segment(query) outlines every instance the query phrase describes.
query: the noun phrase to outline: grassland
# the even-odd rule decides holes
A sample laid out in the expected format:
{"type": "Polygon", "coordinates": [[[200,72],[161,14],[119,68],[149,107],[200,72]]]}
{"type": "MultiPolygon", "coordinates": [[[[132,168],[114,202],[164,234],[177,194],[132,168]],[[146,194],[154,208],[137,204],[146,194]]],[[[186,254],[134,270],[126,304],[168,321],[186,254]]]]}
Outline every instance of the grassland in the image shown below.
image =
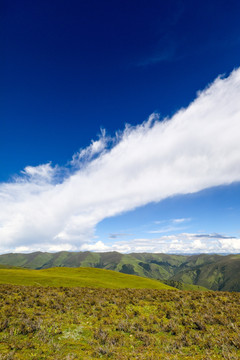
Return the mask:
{"type": "Polygon", "coordinates": [[[0,269],[0,284],[30,285],[41,286],[58,286],[76,287],[113,288],[133,288],[140,289],[144,288],[151,289],[171,289],[173,288],[156,280],[148,279],[133,275],[128,275],[109,270],[90,268],[53,268],[41,270],[33,270],[17,268],[10,269],[4,267],[0,269]]]}
{"type": "Polygon", "coordinates": [[[55,267],[88,267],[112,270],[122,273],[136,275],[143,277],[154,279],[188,284],[188,286],[196,285],[202,287],[213,290],[230,291],[240,291],[240,255],[229,255],[225,256],[215,254],[183,255],[141,253],[123,254],[117,252],[95,253],[87,251],[85,252],[71,252],[63,251],[56,253],[48,253],[38,252],[27,254],[8,254],[0,255],[0,264],[14,266],[22,267],[30,269],[45,269],[55,267]]]}
{"type": "Polygon", "coordinates": [[[223,359],[236,360],[240,358],[240,293],[212,292],[187,292],[176,290],[136,289],[122,289],[47,287],[8,285],[0,285],[0,360],[68,360],[79,359],[83,360],[104,359],[126,360],[191,359],[202,360],[223,359]]]}

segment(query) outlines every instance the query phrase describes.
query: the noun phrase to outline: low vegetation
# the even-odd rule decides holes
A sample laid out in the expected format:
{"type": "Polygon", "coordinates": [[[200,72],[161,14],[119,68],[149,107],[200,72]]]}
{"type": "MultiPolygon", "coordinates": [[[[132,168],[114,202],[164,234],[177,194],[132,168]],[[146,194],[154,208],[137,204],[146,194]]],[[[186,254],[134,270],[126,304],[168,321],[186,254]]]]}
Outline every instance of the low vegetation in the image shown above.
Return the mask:
{"type": "Polygon", "coordinates": [[[53,360],[94,359],[110,359],[125,360],[136,359],[145,360],[168,359],[230,359],[240,359],[240,293],[212,292],[189,292],[177,290],[137,289],[70,288],[66,287],[45,287],[10,285],[0,285],[0,360],[42,359],[53,360]]]}

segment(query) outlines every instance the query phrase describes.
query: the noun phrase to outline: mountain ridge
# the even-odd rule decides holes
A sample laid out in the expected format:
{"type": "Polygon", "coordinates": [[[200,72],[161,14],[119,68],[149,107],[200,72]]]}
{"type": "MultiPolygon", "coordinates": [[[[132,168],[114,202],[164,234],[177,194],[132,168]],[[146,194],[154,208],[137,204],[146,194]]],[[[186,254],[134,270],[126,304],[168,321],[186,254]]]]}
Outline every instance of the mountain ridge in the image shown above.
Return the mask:
{"type": "Polygon", "coordinates": [[[158,253],[136,253],[124,254],[117,252],[92,252],[88,251],[82,252],[73,252],[63,251],[54,253],[42,252],[38,251],[28,254],[16,253],[12,253],[0,255],[0,264],[4,265],[21,267],[31,269],[46,269],[54,267],[89,267],[116,271],[122,273],[141,276],[152,279],[163,281],[170,284],[171,282],[202,286],[212,290],[235,291],[240,291],[240,281],[239,277],[240,269],[240,254],[235,254],[224,255],[214,254],[181,255],[158,253]]]}

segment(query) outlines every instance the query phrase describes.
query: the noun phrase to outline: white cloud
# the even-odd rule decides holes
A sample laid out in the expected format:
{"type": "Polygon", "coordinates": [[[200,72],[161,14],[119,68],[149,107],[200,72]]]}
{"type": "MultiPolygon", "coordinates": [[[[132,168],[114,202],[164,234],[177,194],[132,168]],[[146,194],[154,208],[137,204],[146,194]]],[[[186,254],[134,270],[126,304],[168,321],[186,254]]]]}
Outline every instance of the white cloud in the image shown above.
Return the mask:
{"type": "Polygon", "coordinates": [[[103,251],[116,251],[124,253],[141,252],[180,254],[209,253],[220,253],[224,254],[233,253],[240,253],[240,238],[231,237],[225,237],[219,234],[218,238],[209,234],[202,235],[199,239],[199,234],[183,233],[175,235],[168,235],[151,239],[148,238],[134,239],[126,241],[117,241],[113,244],[107,246],[100,242],[84,245],[84,250],[103,251]]]}
{"type": "MultiPolygon", "coordinates": [[[[136,127],[127,126],[124,132],[116,135],[116,139],[107,139],[105,133],[87,148],[74,155],[72,162],[64,170],[46,163],[35,167],[27,166],[21,175],[11,182],[0,184],[0,252],[13,251],[22,246],[31,249],[61,249],[65,246],[75,249],[80,249],[84,246],[91,245],[96,224],[104,219],[152,202],[157,202],[169,196],[196,192],[209,187],[231,183],[240,180],[240,70],[238,69],[227,78],[219,78],[210,86],[198,95],[197,99],[186,108],[179,111],[169,120],[159,121],[157,115],[152,115],[148,121],[136,127]],[[109,149],[109,143],[115,144],[109,149]]],[[[235,246],[225,241],[221,246],[231,249],[235,246]]]]}
{"type": "Polygon", "coordinates": [[[173,223],[177,223],[177,224],[191,221],[191,218],[181,218],[177,219],[173,219],[172,221],[173,223]]]}
{"type": "Polygon", "coordinates": [[[158,225],[159,224],[169,223],[169,224],[157,229],[152,230],[148,231],[148,233],[155,234],[159,233],[159,234],[163,233],[167,233],[172,232],[181,231],[187,228],[187,227],[184,223],[191,221],[191,218],[179,218],[178,219],[174,219],[158,221],[153,222],[158,225]]]}
{"type": "Polygon", "coordinates": [[[90,244],[83,244],[80,248],[81,251],[88,251],[103,252],[107,251],[112,248],[108,247],[110,246],[105,245],[102,241],[98,241],[98,242],[90,244]]]}
{"type": "Polygon", "coordinates": [[[70,163],[73,166],[78,167],[83,165],[83,164],[88,162],[92,160],[100,154],[102,155],[104,154],[107,147],[113,140],[112,138],[106,136],[106,132],[105,129],[101,129],[101,135],[99,135],[99,139],[96,141],[92,141],[90,145],[84,149],[81,149],[80,151],[73,155],[72,159],[70,163]]]}
{"type": "Polygon", "coordinates": [[[46,163],[48,164],[43,164],[35,167],[31,166],[27,166],[21,173],[26,177],[15,179],[18,181],[26,180],[26,179],[31,182],[37,183],[38,182],[46,182],[44,181],[50,182],[52,181],[55,174],[57,168],[52,168],[51,163],[46,163]]]}
{"type": "Polygon", "coordinates": [[[171,226],[167,226],[156,230],[151,230],[147,232],[152,234],[156,233],[154,234],[160,233],[158,234],[165,233],[174,232],[185,229],[187,227],[181,227],[171,226]]]}

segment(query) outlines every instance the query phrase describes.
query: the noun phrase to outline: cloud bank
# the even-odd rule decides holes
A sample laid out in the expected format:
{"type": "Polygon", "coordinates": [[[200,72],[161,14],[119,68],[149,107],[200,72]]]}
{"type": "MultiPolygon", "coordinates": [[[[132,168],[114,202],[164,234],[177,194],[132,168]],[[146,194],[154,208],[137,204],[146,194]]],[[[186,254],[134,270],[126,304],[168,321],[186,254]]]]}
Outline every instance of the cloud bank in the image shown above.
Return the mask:
{"type": "MultiPolygon", "coordinates": [[[[70,250],[83,250],[88,247],[94,247],[94,231],[97,224],[104,219],[133,209],[151,202],[158,202],[170,196],[181,194],[193,193],[213,186],[230,184],[240,180],[240,69],[236,69],[228,78],[218,77],[210,86],[198,94],[196,99],[185,109],[181,109],[170,119],[159,120],[157,113],[151,115],[147,121],[136,127],[127,126],[122,133],[117,133],[114,139],[107,137],[104,130],[97,141],[92,141],[89,147],[75,154],[70,162],[63,168],[48,163],[34,167],[28,166],[14,180],[0,184],[0,252],[38,250],[55,251],[63,249],[70,250]]],[[[225,248],[231,239],[223,239],[225,248]]],[[[199,238],[193,241],[203,241],[199,238]]]]}
{"type": "Polygon", "coordinates": [[[107,251],[117,251],[123,253],[141,252],[162,253],[177,254],[216,253],[223,254],[236,253],[240,253],[240,239],[235,237],[224,236],[220,234],[206,234],[182,233],[175,235],[168,235],[155,238],[138,238],[127,241],[117,241],[111,245],[105,245],[102,241],[98,241],[94,244],[83,244],[83,250],[102,252],[107,251]]]}

